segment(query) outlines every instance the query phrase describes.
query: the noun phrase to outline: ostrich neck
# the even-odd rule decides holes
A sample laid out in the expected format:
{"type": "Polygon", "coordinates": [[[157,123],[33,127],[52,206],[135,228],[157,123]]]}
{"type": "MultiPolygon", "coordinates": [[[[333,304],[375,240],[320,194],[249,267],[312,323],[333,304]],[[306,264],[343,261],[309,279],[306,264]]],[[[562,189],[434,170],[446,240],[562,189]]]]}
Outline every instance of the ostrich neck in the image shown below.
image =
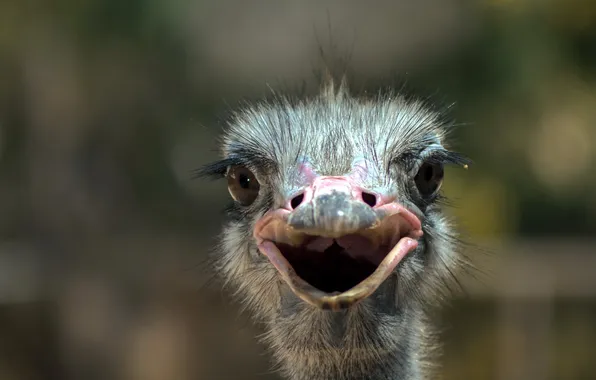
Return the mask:
{"type": "Polygon", "coordinates": [[[303,318],[287,320],[276,319],[269,334],[271,348],[288,380],[422,380],[427,378],[425,371],[423,349],[427,343],[423,334],[425,327],[420,323],[419,313],[397,313],[392,315],[368,314],[361,313],[345,314],[329,314],[325,317],[314,318],[306,323],[303,318]]]}
{"type": "Polygon", "coordinates": [[[368,360],[365,358],[359,358],[355,355],[351,357],[342,357],[338,355],[334,357],[316,357],[313,355],[309,364],[299,367],[297,362],[289,362],[281,364],[292,373],[288,378],[290,380],[421,380],[427,378],[422,376],[422,371],[413,354],[409,351],[407,347],[403,347],[401,350],[381,356],[377,356],[374,360],[368,360]]]}
{"type": "Polygon", "coordinates": [[[332,370],[326,369],[309,369],[295,374],[295,376],[288,378],[292,380],[343,380],[420,380],[424,379],[419,374],[420,371],[416,368],[407,368],[398,364],[399,355],[395,355],[391,360],[386,360],[380,361],[373,367],[368,369],[366,373],[360,373],[359,368],[361,363],[356,362],[352,363],[346,368],[336,368],[332,370]]]}

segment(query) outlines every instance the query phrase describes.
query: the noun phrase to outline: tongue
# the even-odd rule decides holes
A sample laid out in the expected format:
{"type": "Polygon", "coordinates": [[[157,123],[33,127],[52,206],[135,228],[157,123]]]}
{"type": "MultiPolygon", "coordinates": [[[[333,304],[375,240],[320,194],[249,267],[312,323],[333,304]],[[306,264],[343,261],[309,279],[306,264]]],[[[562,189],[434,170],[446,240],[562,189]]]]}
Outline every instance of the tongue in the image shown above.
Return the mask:
{"type": "Polygon", "coordinates": [[[363,236],[359,235],[348,235],[337,239],[336,240],[337,244],[341,246],[350,257],[359,260],[366,260],[378,266],[385,256],[374,246],[370,240],[363,236]]]}
{"type": "Polygon", "coordinates": [[[312,251],[323,252],[332,246],[334,242],[344,249],[347,254],[355,258],[359,256],[369,256],[366,254],[373,249],[371,242],[366,238],[359,235],[347,235],[336,239],[324,237],[317,237],[308,242],[305,247],[307,249],[312,251]]]}
{"type": "Polygon", "coordinates": [[[323,237],[317,237],[308,242],[305,247],[310,251],[320,252],[322,253],[329,248],[335,243],[341,247],[346,255],[358,260],[365,260],[378,266],[385,256],[373,245],[369,239],[360,235],[352,234],[354,235],[347,235],[336,239],[323,237]]]}
{"type": "Polygon", "coordinates": [[[347,235],[336,239],[337,244],[343,248],[351,255],[358,254],[362,254],[364,250],[365,252],[371,248],[371,244],[369,240],[363,236],[357,235],[347,235]]]}
{"type": "Polygon", "coordinates": [[[333,238],[317,237],[306,244],[306,249],[313,251],[319,252],[323,252],[327,249],[333,245],[334,240],[333,238]]]}

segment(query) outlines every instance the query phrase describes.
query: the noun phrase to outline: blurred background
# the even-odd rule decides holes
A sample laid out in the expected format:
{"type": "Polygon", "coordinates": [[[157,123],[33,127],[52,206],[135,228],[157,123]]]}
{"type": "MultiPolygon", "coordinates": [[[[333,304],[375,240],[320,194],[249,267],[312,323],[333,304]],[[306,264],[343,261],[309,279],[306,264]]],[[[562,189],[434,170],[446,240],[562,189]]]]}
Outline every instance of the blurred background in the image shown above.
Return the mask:
{"type": "Polygon", "coordinates": [[[449,209],[477,248],[470,251],[493,279],[490,287],[467,281],[468,297],[461,297],[438,318],[445,328],[444,376],[447,380],[466,379],[530,380],[596,378],[596,207],[594,166],[596,150],[596,2],[588,0],[408,0],[376,2],[340,1],[60,0],[1,0],[0,5],[0,380],[84,379],[169,380],[220,379],[277,379],[255,337],[259,331],[219,287],[205,286],[211,274],[202,266],[223,220],[221,211],[228,199],[225,184],[193,180],[190,171],[218,157],[215,141],[227,112],[242,100],[267,96],[270,87],[283,90],[314,82],[313,70],[318,67],[319,45],[334,45],[341,54],[351,52],[351,70],[356,86],[384,85],[397,75],[447,103],[455,102],[454,115],[460,124],[454,136],[456,147],[476,161],[468,170],[449,170],[445,186],[454,206],[449,209]],[[499,259],[484,266],[485,252],[499,259]]]}

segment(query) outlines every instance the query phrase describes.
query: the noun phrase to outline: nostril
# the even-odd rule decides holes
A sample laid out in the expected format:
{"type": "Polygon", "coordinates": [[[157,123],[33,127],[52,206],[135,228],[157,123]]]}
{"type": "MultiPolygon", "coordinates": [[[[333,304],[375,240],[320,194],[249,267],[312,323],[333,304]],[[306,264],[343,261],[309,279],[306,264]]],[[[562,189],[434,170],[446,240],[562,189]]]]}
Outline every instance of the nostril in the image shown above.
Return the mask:
{"type": "Polygon", "coordinates": [[[303,202],[304,198],[304,194],[300,194],[292,199],[290,203],[290,204],[293,210],[294,209],[296,208],[303,202]]]}
{"type": "Polygon", "coordinates": [[[362,200],[371,207],[373,207],[375,206],[377,202],[377,198],[374,194],[363,192],[362,195],[362,200]]]}

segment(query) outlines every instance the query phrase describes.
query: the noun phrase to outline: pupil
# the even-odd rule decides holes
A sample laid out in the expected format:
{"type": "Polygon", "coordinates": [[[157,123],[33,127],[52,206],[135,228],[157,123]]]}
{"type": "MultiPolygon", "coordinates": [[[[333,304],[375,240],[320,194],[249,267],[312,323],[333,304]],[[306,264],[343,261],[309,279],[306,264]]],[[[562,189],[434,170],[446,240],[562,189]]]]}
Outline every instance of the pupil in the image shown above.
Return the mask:
{"type": "Polygon", "coordinates": [[[433,167],[429,165],[426,169],[425,171],[425,175],[424,176],[426,181],[430,181],[432,179],[433,175],[433,167]]]}
{"type": "Polygon", "coordinates": [[[250,185],[250,180],[248,176],[244,174],[241,174],[239,177],[239,181],[240,187],[242,187],[244,189],[248,189],[250,185]]]}

